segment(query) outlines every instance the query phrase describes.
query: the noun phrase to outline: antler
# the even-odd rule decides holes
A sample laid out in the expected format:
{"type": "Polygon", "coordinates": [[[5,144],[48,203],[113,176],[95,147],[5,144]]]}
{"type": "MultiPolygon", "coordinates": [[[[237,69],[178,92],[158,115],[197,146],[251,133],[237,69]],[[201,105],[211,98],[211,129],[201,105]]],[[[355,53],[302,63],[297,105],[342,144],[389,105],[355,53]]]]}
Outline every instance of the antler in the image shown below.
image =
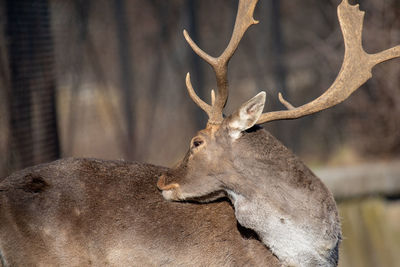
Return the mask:
{"type": "Polygon", "coordinates": [[[365,52],[362,46],[362,30],[363,26],[364,12],[359,10],[359,5],[351,6],[347,0],[343,0],[338,7],[338,16],[344,39],[345,47],[345,54],[343,63],[340,71],[336,79],[329,89],[319,97],[312,101],[299,107],[295,108],[279,94],[279,100],[289,110],[269,112],[262,114],[260,118],[257,122],[258,124],[265,123],[270,121],[288,119],[294,119],[324,110],[334,106],[342,102],[369,79],[372,77],[371,71],[374,66],[380,63],[393,58],[400,57],[400,45],[376,54],[369,54],[365,52]]]}
{"type": "Polygon", "coordinates": [[[186,85],[190,96],[194,102],[208,114],[209,119],[207,124],[219,124],[223,121],[223,116],[222,112],[227,100],[228,96],[227,66],[230,59],[236,50],[241,39],[248,28],[252,25],[259,23],[253,17],[253,12],[258,0],[239,0],[239,4],[235,23],[231,39],[228,45],[221,55],[216,58],[209,55],[199,48],[192,39],[191,39],[186,30],[183,31],[184,37],[193,50],[198,55],[212,66],[216,75],[217,87],[217,92],[216,97],[213,90],[212,92],[212,102],[210,106],[198,97],[193,88],[190,79],[190,74],[188,73],[186,77],[186,85]]]}

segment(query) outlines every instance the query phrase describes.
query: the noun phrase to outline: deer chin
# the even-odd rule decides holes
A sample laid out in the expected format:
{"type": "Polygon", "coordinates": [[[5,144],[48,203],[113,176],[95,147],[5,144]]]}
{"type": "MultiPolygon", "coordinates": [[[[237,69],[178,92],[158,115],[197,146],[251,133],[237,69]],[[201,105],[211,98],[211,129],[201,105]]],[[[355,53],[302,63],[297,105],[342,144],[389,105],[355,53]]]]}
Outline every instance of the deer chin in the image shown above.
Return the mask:
{"type": "Polygon", "coordinates": [[[202,203],[207,203],[215,201],[222,198],[226,197],[226,193],[222,190],[208,193],[194,193],[192,194],[183,192],[183,191],[179,185],[180,184],[170,184],[169,183],[168,188],[161,189],[164,199],[171,201],[187,201],[191,202],[192,201],[202,203]]]}
{"type": "Polygon", "coordinates": [[[185,200],[185,199],[182,195],[179,189],[179,184],[178,187],[171,189],[166,190],[162,190],[162,194],[164,198],[165,199],[169,201],[174,201],[185,200]]]}
{"type": "Polygon", "coordinates": [[[158,189],[162,191],[162,194],[165,199],[171,201],[181,201],[183,200],[188,201],[192,201],[205,203],[214,201],[221,198],[226,197],[226,192],[223,190],[214,190],[214,188],[211,190],[205,190],[201,189],[200,191],[193,192],[193,190],[187,190],[185,185],[181,185],[177,183],[166,183],[166,175],[161,175],[157,181],[157,185],[158,189]]]}
{"type": "Polygon", "coordinates": [[[216,201],[227,196],[226,192],[223,190],[218,190],[220,191],[216,191],[208,193],[209,194],[206,193],[199,196],[198,194],[191,195],[182,193],[186,200],[191,201],[203,203],[207,203],[216,201]]]}
{"type": "Polygon", "coordinates": [[[158,189],[162,191],[162,193],[163,197],[167,200],[172,201],[184,200],[184,198],[183,198],[180,190],[180,186],[178,183],[174,183],[166,184],[166,179],[165,175],[161,175],[163,176],[160,176],[158,182],[157,180],[157,185],[158,189]]]}

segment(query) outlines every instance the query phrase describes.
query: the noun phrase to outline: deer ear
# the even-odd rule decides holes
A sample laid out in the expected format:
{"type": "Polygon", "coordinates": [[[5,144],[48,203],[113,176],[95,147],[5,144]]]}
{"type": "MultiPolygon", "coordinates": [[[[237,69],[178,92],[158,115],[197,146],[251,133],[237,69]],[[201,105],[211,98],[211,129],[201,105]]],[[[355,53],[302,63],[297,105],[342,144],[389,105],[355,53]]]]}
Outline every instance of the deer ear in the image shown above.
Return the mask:
{"type": "Polygon", "coordinates": [[[257,121],[261,115],[263,110],[266,98],[266,92],[261,92],[242,105],[237,111],[227,118],[227,126],[229,131],[229,135],[235,140],[239,138],[241,134],[241,132],[246,130],[252,127],[257,121]]]}

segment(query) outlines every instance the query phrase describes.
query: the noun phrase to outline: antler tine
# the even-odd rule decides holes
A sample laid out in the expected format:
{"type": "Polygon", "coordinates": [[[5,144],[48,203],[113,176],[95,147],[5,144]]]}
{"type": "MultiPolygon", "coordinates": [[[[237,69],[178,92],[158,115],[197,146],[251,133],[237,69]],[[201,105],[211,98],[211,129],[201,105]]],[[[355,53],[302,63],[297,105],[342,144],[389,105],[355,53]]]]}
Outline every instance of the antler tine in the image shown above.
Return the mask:
{"type": "Polygon", "coordinates": [[[221,113],[226,103],[228,96],[227,68],[229,61],[235,52],[244,34],[251,25],[259,23],[253,17],[254,10],[258,0],[240,0],[239,3],[238,10],[232,35],[228,45],[224,51],[217,60],[216,66],[213,66],[217,77],[217,81],[218,93],[216,97],[216,106],[221,109],[221,113]]]}
{"type": "Polygon", "coordinates": [[[371,71],[374,66],[384,61],[398,57],[400,57],[400,45],[376,54],[369,54],[365,52],[362,46],[362,30],[363,26],[364,12],[359,10],[359,5],[351,6],[347,0],[343,0],[338,7],[338,16],[344,39],[345,47],[345,55],[341,69],[336,79],[329,89],[319,97],[312,101],[299,107],[295,108],[280,96],[280,100],[289,110],[269,112],[261,115],[258,124],[276,120],[293,119],[308,115],[334,106],[346,100],[351,94],[372,77],[371,71]]]}
{"type": "Polygon", "coordinates": [[[207,113],[208,116],[211,116],[212,106],[211,106],[206,103],[199,97],[198,97],[193,88],[191,82],[190,77],[190,73],[187,73],[186,78],[186,85],[189,95],[196,104],[207,113]]]}
{"type": "MultiPolygon", "coordinates": [[[[228,91],[227,68],[230,59],[233,55],[237,48],[239,43],[247,29],[252,25],[258,23],[253,17],[254,10],[258,0],[239,0],[239,4],[235,23],[232,35],[227,47],[220,56],[216,58],[209,55],[200,48],[197,45],[190,37],[185,29],[183,33],[186,40],[193,50],[199,56],[212,66],[216,75],[217,87],[217,93],[211,106],[207,104],[207,108],[211,107],[210,114],[206,111],[209,117],[208,124],[218,124],[222,122],[223,118],[222,112],[228,97],[228,91]]],[[[204,110],[204,106],[199,105],[199,96],[191,96],[194,102],[200,106],[204,110]]]]}

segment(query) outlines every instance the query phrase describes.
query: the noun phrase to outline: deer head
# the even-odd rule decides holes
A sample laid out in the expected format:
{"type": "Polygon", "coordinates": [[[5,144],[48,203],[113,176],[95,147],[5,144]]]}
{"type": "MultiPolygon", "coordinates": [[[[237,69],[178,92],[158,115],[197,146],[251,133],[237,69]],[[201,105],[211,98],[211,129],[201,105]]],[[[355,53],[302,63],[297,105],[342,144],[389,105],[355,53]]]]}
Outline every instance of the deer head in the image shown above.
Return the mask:
{"type": "Polygon", "coordinates": [[[256,122],[262,113],[265,101],[265,93],[261,92],[256,96],[242,105],[239,110],[224,120],[218,125],[209,124],[206,128],[202,130],[192,139],[189,150],[179,166],[162,176],[159,180],[158,184],[159,188],[163,190],[163,194],[166,199],[177,200],[191,199],[195,198],[200,200],[200,197],[206,197],[206,200],[217,198],[224,195],[225,184],[224,179],[217,178],[229,177],[234,174],[234,159],[239,157],[233,155],[232,147],[237,139],[239,139],[244,131],[254,126],[256,122]]]}
{"type": "Polygon", "coordinates": [[[224,119],[223,112],[228,96],[227,66],[246,30],[252,25],[258,23],[252,16],[258,0],[239,0],[237,16],[231,40],[222,54],[216,58],[209,55],[197,46],[184,30],[184,36],[194,52],[211,65],[215,72],[217,83],[217,94],[211,90],[211,104],[207,104],[197,96],[192,86],[189,73],[186,77],[186,85],[190,96],[196,104],[206,112],[209,118],[206,128],[200,131],[191,141],[189,150],[178,166],[163,174],[158,181],[158,186],[166,200],[195,200],[208,201],[227,195],[234,205],[236,217],[241,224],[256,231],[264,243],[286,264],[297,266],[329,266],[337,264],[337,249],[340,238],[340,228],[335,203],[331,194],[319,179],[280,143],[265,131],[253,126],[276,120],[293,119],[312,114],[339,104],[346,99],[372,76],[371,69],[379,63],[400,56],[400,45],[376,54],[367,54],[361,44],[363,19],[364,13],[359,10],[358,6],[352,6],[345,0],[338,6],[338,16],[345,43],[345,55],[341,69],[334,83],[321,96],[310,102],[299,107],[294,107],[279,94],[279,100],[288,110],[262,113],[265,101],[265,93],[261,92],[243,105],[233,114],[224,119]]]}
{"type": "Polygon", "coordinates": [[[219,190],[223,191],[223,182],[220,177],[222,173],[232,167],[229,159],[230,149],[246,130],[255,125],[277,120],[295,119],[330,108],[346,100],[351,94],[372,77],[371,71],[374,66],[380,63],[400,56],[400,45],[376,54],[367,54],[362,47],[362,29],[364,13],[360,11],[358,5],[354,6],[350,5],[347,0],[343,0],[338,9],[338,16],[344,39],[345,49],[344,60],[340,71],[334,83],[319,97],[314,100],[299,107],[295,107],[278,94],[280,102],[288,109],[286,110],[262,113],[266,94],[262,92],[244,104],[233,114],[224,119],[223,110],[228,98],[228,87],[227,72],[228,64],[245,32],[251,25],[259,23],[253,17],[253,13],[258,0],[239,0],[239,5],[232,36],[228,45],[219,57],[213,57],[209,55],[196,45],[185,29],[183,33],[185,38],[195,53],[211,65],[215,72],[218,90],[216,95],[213,89],[211,95],[211,106],[197,96],[192,86],[189,72],[186,77],[186,85],[190,96],[195,103],[206,112],[209,117],[206,128],[202,130],[192,139],[189,150],[185,157],[175,170],[174,175],[165,175],[160,178],[158,185],[167,199],[183,199],[202,196],[219,190]]]}

